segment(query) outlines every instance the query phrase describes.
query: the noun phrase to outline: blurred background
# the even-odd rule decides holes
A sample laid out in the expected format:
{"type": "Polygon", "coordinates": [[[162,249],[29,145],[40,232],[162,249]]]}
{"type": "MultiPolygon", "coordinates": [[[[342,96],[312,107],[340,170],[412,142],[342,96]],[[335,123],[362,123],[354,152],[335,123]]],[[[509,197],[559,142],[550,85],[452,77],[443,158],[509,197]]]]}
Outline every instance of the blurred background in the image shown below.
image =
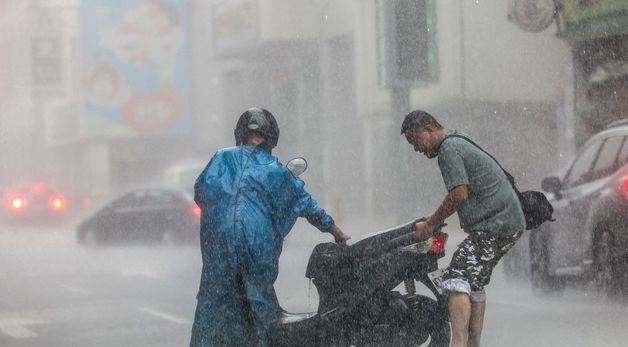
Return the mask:
{"type": "MultiPolygon", "coordinates": [[[[200,253],[192,235],[198,232],[197,210],[190,199],[195,179],[217,149],[234,145],[233,130],[240,114],[251,106],[265,107],[276,116],[282,133],[275,153],[283,163],[296,156],[306,157],[310,167],[302,177],[314,197],[353,238],[433,212],[446,192],[436,163],[416,154],[400,134],[401,120],[413,108],[429,111],[446,127],[466,132],[497,158],[516,178],[520,189],[540,189],[541,179],[565,167],[585,141],[611,121],[622,118],[621,99],[607,100],[603,114],[587,92],[593,70],[606,62],[628,60],[628,2],[619,0],[451,0],[0,0],[0,191],[4,196],[0,229],[3,298],[0,303],[0,344],[6,346],[51,345],[156,346],[185,345],[191,324],[200,269],[200,253]],[[147,203],[156,215],[174,211],[188,227],[181,248],[118,247],[135,239],[122,237],[114,248],[84,247],[76,244],[113,241],[90,233],[99,224],[113,220],[111,213],[126,213],[147,203]],[[126,315],[115,310],[151,296],[156,306],[146,304],[126,315]],[[147,340],[143,328],[154,323],[134,317],[137,312],[177,328],[154,325],[147,340]],[[86,322],[85,334],[75,335],[77,321],[86,322]]],[[[277,293],[295,310],[316,309],[316,292],[301,279],[312,245],[329,239],[301,221],[287,241],[277,293]]],[[[587,291],[573,293],[563,303],[583,299],[575,310],[595,310],[608,344],[594,344],[596,332],[581,321],[584,336],[574,337],[571,345],[615,346],[623,337],[613,324],[626,319],[624,309],[586,301],[587,291]]],[[[508,288],[538,307],[521,326],[534,327],[534,316],[551,308],[526,293],[527,241],[520,243],[510,264],[521,281],[508,288]]],[[[507,336],[486,334],[492,345],[513,345],[507,336]]],[[[550,332],[533,345],[560,346],[550,332]]],[[[488,314],[507,315],[512,306],[501,306],[488,314]]],[[[174,236],[165,232],[156,238],[170,245],[174,236]]],[[[458,230],[454,217],[450,228],[458,230]]]]}
{"type": "Polygon", "coordinates": [[[541,33],[526,33],[508,20],[509,3],[501,1],[301,1],[243,0],[221,1],[170,0],[140,1],[2,0],[0,44],[3,52],[1,88],[2,186],[6,189],[39,181],[63,188],[77,206],[87,197],[96,202],[129,188],[162,182],[173,168],[196,165],[200,169],[217,149],[233,145],[233,129],[238,116],[249,106],[266,107],[277,116],[282,132],[277,154],[284,161],[301,154],[311,163],[306,182],[319,201],[340,219],[382,217],[398,220],[414,217],[419,209],[439,203],[443,190],[437,167],[417,157],[399,133],[401,119],[410,109],[423,109],[433,113],[447,127],[458,129],[472,135],[516,175],[521,185],[537,185],[541,175],[561,162],[554,159],[573,152],[576,114],[573,109],[573,61],[568,43],[557,36],[555,25],[541,33]]]}

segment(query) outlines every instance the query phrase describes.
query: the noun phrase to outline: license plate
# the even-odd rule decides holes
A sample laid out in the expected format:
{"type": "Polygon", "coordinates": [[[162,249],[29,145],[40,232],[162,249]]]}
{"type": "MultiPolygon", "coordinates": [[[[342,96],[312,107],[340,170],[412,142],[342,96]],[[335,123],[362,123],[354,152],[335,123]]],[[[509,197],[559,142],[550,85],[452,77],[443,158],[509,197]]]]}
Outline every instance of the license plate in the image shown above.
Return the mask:
{"type": "Polygon", "coordinates": [[[442,294],[442,287],[441,289],[442,279],[445,272],[445,269],[438,269],[438,270],[431,272],[427,274],[430,280],[434,285],[439,293],[442,294]]]}

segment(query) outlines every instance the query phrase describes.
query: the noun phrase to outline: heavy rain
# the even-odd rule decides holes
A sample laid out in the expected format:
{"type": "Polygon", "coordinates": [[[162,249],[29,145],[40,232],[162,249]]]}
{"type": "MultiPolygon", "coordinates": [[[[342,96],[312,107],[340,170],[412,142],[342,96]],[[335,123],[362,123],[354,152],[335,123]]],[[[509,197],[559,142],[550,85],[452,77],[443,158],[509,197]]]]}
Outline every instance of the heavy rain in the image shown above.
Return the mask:
{"type": "MultiPolygon", "coordinates": [[[[431,160],[411,146],[400,130],[405,116],[414,109],[429,112],[443,127],[467,134],[513,175],[520,190],[542,191],[554,207],[553,220],[525,232],[494,269],[486,289],[486,309],[481,337],[482,346],[615,347],[628,345],[628,67],[628,0],[0,0],[0,195],[0,347],[131,346],[223,346],[215,336],[253,339],[272,325],[270,346],[448,346],[451,335],[446,293],[442,294],[438,269],[447,268],[458,245],[467,237],[455,212],[425,242],[413,239],[418,218],[433,216],[448,192],[437,158],[431,160]],[[255,183],[230,199],[217,196],[204,168],[216,153],[239,142],[236,122],[246,113],[249,124],[238,152],[250,150],[250,134],[262,136],[247,160],[270,161],[266,123],[249,123],[266,116],[265,109],[273,113],[280,131],[273,154],[282,163],[264,177],[236,171],[239,185],[283,172],[294,187],[261,193],[255,183]],[[235,225],[253,223],[252,229],[235,226],[225,239],[242,241],[248,235],[267,248],[249,248],[246,256],[235,255],[241,245],[215,237],[221,220],[233,217],[235,225]],[[279,263],[251,276],[257,263],[233,275],[228,265],[236,258],[270,263],[277,255],[279,263]],[[287,191],[307,192],[327,214],[309,205],[290,205],[287,191]],[[274,209],[272,223],[243,213],[265,203],[274,209]],[[252,301],[217,315],[214,307],[230,304],[225,297],[252,301]],[[261,304],[284,310],[264,321],[262,314],[261,304]],[[339,239],[328,216],[351,240],[337,243],[339,239]],[[251,293],[261,287],[257,281],[271,281],[267,292],[251,293]],[[306,160],[285,165],[298,156],[306,160]]],[[[214,176],[226,188],[231,168],[214,176]]]]}

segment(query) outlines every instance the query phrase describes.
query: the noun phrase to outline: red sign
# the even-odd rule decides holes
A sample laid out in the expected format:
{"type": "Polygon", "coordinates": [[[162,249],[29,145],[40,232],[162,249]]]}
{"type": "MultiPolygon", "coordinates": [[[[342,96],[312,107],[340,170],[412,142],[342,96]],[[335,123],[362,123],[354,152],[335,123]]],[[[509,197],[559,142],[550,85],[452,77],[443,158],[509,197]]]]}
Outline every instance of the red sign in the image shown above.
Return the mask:
{"type": "Polygon", "coordinates": [[[184,97],[171,88],[164,88],[145,95],[134,96],[122,105],[123,124],[140,133],[159,133],[170,129],[179,119],[182,116],[184,107],[184,97]]]}

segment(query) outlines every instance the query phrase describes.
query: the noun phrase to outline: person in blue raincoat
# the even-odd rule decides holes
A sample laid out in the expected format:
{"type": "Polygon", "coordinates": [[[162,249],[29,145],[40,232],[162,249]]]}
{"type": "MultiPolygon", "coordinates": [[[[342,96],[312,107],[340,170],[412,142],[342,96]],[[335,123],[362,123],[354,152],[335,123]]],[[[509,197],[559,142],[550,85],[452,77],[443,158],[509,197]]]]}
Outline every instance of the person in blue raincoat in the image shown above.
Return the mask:
{"type": "Polygon", "coordinates": [[[200,235],[203,265],[190,347],[242,346],[266,346],[274,331],[276,319],[280,309],[276,301],[273,285],[278,275],[278,263],[283,241],[299,217],[304,217],[321,231],[332,233],[337,242],[350,239],[334,222],[333,218],[324,211],[304,188],[304,182],[297,178],[270,153],[278,143],[279,131],[275,118],[269,111],[259,108],[252,108],[245,111],[238,120],[235,131],[236,146],[219,150],[200,175],[195,184],[195,201],[202,210],[200,235]]]}

